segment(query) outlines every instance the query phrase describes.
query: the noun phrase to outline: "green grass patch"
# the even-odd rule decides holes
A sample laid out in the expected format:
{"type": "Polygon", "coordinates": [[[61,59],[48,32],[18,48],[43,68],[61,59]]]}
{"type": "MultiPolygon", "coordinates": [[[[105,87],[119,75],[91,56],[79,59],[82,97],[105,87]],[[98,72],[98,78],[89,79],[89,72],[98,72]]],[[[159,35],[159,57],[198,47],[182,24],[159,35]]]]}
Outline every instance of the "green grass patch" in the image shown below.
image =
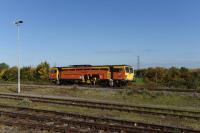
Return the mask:
{"type": "Polygon", "coordinates": [[[144,84],[144,79],[142,78],[135,78],[135,82],[133,83],[138,84],[144,84]]]}
{"type": "MultiPolygon", "coordinates": [[[[126,103],[130,104],[149,105],[168,106],[177,107],[200,109],[200,94],[187,93],[169,92],[155,92],[144,90],[125,89],[121,90],[109,90],[102,89],[104,90],[98,89],[79,89],[79,87],[66,88],[66,87],[56,88],[32,87],[24,87],[22,86],[21,92],[25,94],[37,94],[46,96],[48,95],[55,96],[72,97],[89,99],[94,100],[98,100],[113,101],[126,103]]],[[[0,86],[0,94],[1,92],[8,93],[16,93],[17,86],[0,86]]]]}

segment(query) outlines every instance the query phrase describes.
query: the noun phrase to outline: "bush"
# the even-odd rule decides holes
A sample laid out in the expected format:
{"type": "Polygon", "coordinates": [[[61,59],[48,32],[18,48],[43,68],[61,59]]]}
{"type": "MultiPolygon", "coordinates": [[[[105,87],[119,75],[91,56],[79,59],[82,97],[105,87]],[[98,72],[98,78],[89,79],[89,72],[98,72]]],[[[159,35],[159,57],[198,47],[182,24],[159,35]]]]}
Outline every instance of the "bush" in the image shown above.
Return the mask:
{"type": "Polygon", "coordinates": [[[37,66],[36,71],[36,73],[35,74],[37,79],[40,80],[48,80],[49,78],[49,74],[50,66],[46,61],[41,63],[37,66]]]}
{"type": "Polygon", "coordinates": [[[192,79],[188,79],[186,82],[186,87],[189,89],[198,89],[199,85],[200,84],[198,79],[194,78],[190,78],[192,79]]]}
{"type": "Polygon", "coordinates": [[[184,79],[180,78],[172,80],[171,80],[166,83],[165,85],[169,87],[184,87],[185,86],[185,82],[186,82],[184,79]]]}
{"type": "Polygon", "coordinates": [[[148,87],[148,89],[153,88],[160,86],[175,87],[193,89],[198,89],[198,88],[200,85],[200,69],[188,69],[184,67],[179,68],[173,67],[169,68],[169,69],[158,67],[154,68],[152,68],[137,70],[136,72],[136,76],[140,75],[144,80],[144,85],[137,86],[137,87],[144,88],[148,87]]]}
{"type": "Polygon", "coordinates": [[[26,98],[22,100],[18,103],[19,106],[24,107],[30,107],[32,103],[33,102],[28,99],[26,98]]]}
{"type": "Polygon", "coordinates": [[[27,81],[25,80],[32,81],[36,79],[34,75],[35,73],[35,68],[31,68],[30,66],[28,67],[23,67],[21,70],[21,79],[27,81]]]}
{"type": "Polygon", "coordinates": [[[17,80],[17,67],[12,67],[12,68],[5,70],[4,73],[3,73],[1,78],[6,81],[13,81],[17,80]]]}

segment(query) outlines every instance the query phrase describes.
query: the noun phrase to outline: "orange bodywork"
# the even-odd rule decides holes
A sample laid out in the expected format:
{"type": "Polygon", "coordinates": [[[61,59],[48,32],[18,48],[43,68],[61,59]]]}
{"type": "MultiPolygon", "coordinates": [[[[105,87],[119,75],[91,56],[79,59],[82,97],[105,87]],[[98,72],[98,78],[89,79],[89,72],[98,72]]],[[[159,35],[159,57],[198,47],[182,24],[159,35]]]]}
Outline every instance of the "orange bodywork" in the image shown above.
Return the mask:
{"type": "Polygon", "coordinates": [[[109,70],[105,70],[90,68],[84,68],[68,69],[62,68],[60,72],[60,79],[81,79],[84,77],[82,76],[89,75],[89,76],[92,75],[90,76],[94,75],[98,75],[100,79],[110,79],[110,74],[109,70]]]}
{"type": "Polygon", "coordinates": [[[68,81],[90,82],[97,81],[108,81],[112,80],[117,82],[120,81],[132,81],[134,76],[133,72],[130,66],[126,65],[107,65],[103,66],[79,66],[61,67],[52,67],[49,75],[49,79],[53,81],[59,81],[63,82],[68,81]]]}
{"type": "Polygon", "coordinates": [[[113,72],[113,78],[111,79],[118,80],[124,80],[125,78],[125,72],[113,72]]]}

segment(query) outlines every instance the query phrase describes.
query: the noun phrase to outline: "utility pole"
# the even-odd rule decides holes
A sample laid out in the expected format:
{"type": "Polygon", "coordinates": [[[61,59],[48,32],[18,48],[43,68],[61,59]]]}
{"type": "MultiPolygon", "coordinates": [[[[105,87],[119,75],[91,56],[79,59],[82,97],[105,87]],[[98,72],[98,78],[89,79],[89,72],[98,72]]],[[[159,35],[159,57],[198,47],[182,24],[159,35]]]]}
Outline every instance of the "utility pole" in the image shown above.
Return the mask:
{"type": "Polygon", "coordinates": [[[158,81],[158,73],[156,72],[155,77],[156,85],[157,87],[158,81]]]}
{"type": "Polygon", "coordinates": [[[139,73],[138,74],[138,78],[142,77],[141,76],[141,73],[139,72],[140,68],[140,56],[137,56],[137,70],[139,73]]]}
{"type": "Polygon", "coordinates": [[[137,70],[141,69],[140,68],[140,56],[137,56],[137,70]]]}
{"type": "Polygon", "coordinates": [[[18,53],[18,82],[17,93],[19,94],[21,89],[20,86],[20,25],[24,22],[20,20],[17,21],[14,22],[14,23],[17,27],[17,45],[18,49],[17,47],[18,51],[17,49],[18,53]]]}

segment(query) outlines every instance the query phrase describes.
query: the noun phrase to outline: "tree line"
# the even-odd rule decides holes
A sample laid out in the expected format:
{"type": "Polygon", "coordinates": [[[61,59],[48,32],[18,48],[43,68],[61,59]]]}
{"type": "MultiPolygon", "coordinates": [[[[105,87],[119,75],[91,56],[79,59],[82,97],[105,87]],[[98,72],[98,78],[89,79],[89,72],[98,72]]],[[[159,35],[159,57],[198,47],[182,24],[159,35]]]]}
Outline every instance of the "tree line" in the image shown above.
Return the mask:
{"type": "Polygon", "coordinates": [[[136,77],[141,78],[143,79],[145,83],[153,83],[159,85],[170,87],[178,87],[192,89],[197,89],[200,85],[200,69],[190,69],[183,67],[179,68],[175,67],[168,68],[156,67],[154,68],[149,68],[137,70],[135,71],[136,77]]]}
{"type": "MultiPolygon", "coordinates": [[[[143,79],[144,83],[150,83],[155,84],[161,86],[174,87],[178,87],[192,89],[197,89],[200,85],[200,69],[190,69],[183,67],[179,68],[175,67],[167,68],[159,67],[155,67],[153,68],[148,68],[137,70],[136,69],[135,74],[136,78],[143,79]]],[[[50,66],[48,62],[44,61],[39,64],[35,67],[30,66],[26,66],[21,68],[21,80],[24,81],[47,81],[49,80],[49,76],[50,66]]],[[[16,66],[12,67],[10,67],[5,63],[0,63],[0,80],[9,81],[16,81],[17,79],[17,71],[18,71],[16,66]]]]}
{"type": "MultiPolygon", "coordinates": [[[[27,66],[23,67],[19,70],[21,70],[21,75],[20,77],[22,81],[48,81],[49,77],[49,73],[50,67],[49,63],[45,61],[46,62],[42,62],[35,67],[27,66]]],[[[16,66],[12,67],[10,67],[5,63],[0,63],[0,79],[6,81],[15,81],[17,80],[17,76],[18,70],[16,66]]]]}

